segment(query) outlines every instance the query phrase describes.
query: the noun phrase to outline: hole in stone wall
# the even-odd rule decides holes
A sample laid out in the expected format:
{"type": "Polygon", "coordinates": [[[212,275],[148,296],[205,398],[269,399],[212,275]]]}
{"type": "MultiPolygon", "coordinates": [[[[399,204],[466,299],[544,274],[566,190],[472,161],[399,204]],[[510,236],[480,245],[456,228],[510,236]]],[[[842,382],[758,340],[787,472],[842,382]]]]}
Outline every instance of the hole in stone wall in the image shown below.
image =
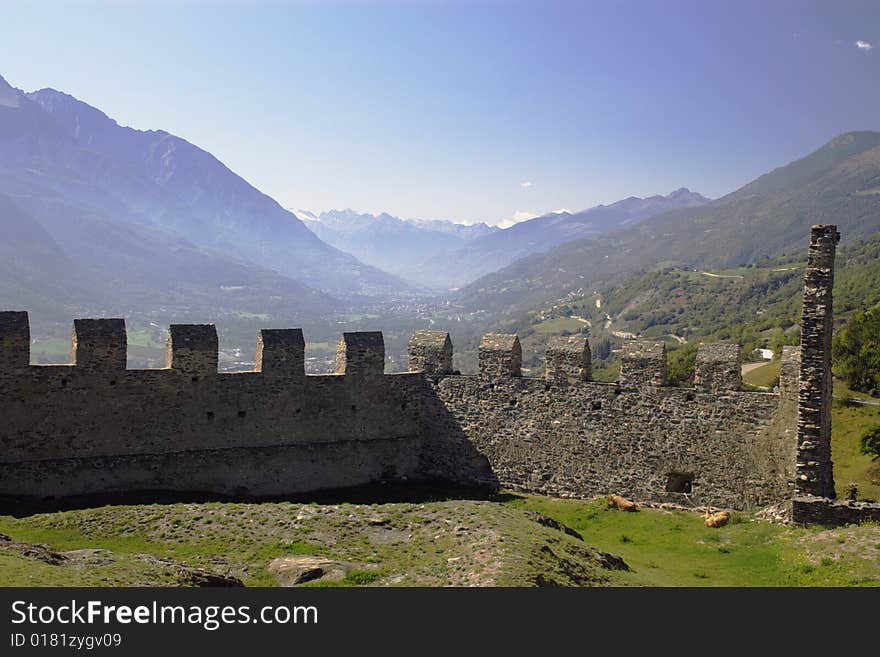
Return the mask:
{"type": "Polygon", "coordinates": [[[60,381],[60,383],[61,387],[65,387],[67,384],[67,380],[62,378],[60,381]]]}
{"type": "Polygon", "coordinates": [[[351,405],[351,410],[354,412],[358,411],[357,410],[357,406],[355,405],[351,405]]]}
{"type": "Polygon", "coordinates": [[[516,399],[510,399],[509,402],[510,406],[516,406],[518,402],[516,399]]]}
{"type": "Polygon", "coordinates": [[[296,414],[300,414],[302,411],[302,409],[301,408],[297,408],[295,411],[296,414]]]}
{"type": "Polygon", "coordinates": [[[239,410],[237,414],[239,418],[244,418],[246,415],[246,411],[242,410],[239,410]]]}
{"type": "Polygon", "coordinates": [[[686,394],[686,401],[692,401],[695,399],[695,395],[694,394],[689,392],[689,393],[686,394]]]}
{"type": "Polygon", "coordinates": [[[679,493],[691,493],[695,476],[691,473],[672,472],[667,474],[666,492],[679,493]]]}
{"type": "Polygon", "coordinates": [[[544,386],[544,390],[546,391],[550,391],[552,389],[552,385],[550,384],[545,384],[544,386]]]}
{"type": "Polygon", "coordinates": [[[117,380],[111,380],[109,383],[110,386],[115,386],[117,382],[115,381],[117,380]]]}
{"type": "Polygon", "coordinates": [[[193,376],[191,379],[192,382],[194,383],[199,381],[199,377],[197,376],[193,376]]]}
{"type": "Polygon", "coordinates": [[[402,402],[400,406],[402,410],[406,410],[408,404],[405,400],[404,402],[402,402]]]}
{"type": "Polygon", "coordinates": [[[215,416],[215,413],[212,411],[208,411],[206,414],[207,419],[209,420],[213,420],[215,416]]]}
{"type": "Polygon", "coordinates": [[[592,410],[600,410],[602,407],[602,402],[600,401],[593,401],[592,403],[591,401],[591,406],[592,410]]]}
{"type": "Polygon", "coordinates": [[[616,387],[614,390],[614,394],[617,395],[618,395],[622,394],[622,390],[620,387],[616,387]]]}

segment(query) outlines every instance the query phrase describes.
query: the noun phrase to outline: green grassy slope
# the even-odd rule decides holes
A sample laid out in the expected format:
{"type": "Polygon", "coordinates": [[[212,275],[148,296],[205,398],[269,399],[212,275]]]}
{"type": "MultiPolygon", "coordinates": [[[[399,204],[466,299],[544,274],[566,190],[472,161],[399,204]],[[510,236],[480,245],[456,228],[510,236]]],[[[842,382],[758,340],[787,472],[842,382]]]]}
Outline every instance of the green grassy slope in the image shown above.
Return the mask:
{"type": "Polygon", "coordinates": [[[40,558],[24,554],[0,536],[0,585],[184,585],[183,569],[204,569],[220,575],[237,577],[250,586],[279,585],[279,578],[268,566],[275,558],[318,557],[344,565],[347,572],[345,579],[322,579],[308,585],[496,585],[527,586],[546,581],[562,585],[603,585],[616,582],[616,572],[603,566],[600,556],[589,545],[543,523],[535,513],[486,501],[440,500],[423,503],[341,504],[259,503],[194,503],[114,506],[31,515],[20,518],[0,515],[0,533],[29,545],[44,544],[61,555],[62,563],[53,565],[40,558]]]}
{"type": "Polygon", "coordinates": [[[513,500],[510,504],[539,511],[578,530],[597,548],[621,555],[633,570],[619,575],[626,584],[644,586],[827,586],[880,585],[880,527],[870,526],[825,530],[818,528],[796,528],[758,521],[748,514],[734,514],[729,525],[716,530],[706,528],[699,514],[680,511],[644,510],[638,513],[625,513],[609,510],[604,501],[586,502],[529,496],[513,500]]]}
{"type": "Polygon", "coordinates": [[[756,519],[753,514],[735,513],[727,527],[707,529],[700,514],[686,511],[646,509],[634,514],[610,510],[604,499],[585,501],[505,494],[495,501],[443,501],[365,505],[341,504],[186,504],[106,507],[17,518],[0,515],[0,531],[21,542],[44,543],[64,554],[64,563],[55,564],[0,547],[0,584],[33,586],[56,585],[181,585],[180,567],[205,569],[218,574],[240,577],[247,585],[278,585],[268,565],[276,557],[329,559],[348,566],[345,578],[312,581],[301,585],[531,586],[552,583],[573,586],[873,586],[880,584],[880,527],[873,525],[833,529],[789,527],[756,519]],[[582,533],[584,542],[538,520],[549,517],[582,533]],[[614,569],[606,553],[621,556],[630,570],[614,569]]]}

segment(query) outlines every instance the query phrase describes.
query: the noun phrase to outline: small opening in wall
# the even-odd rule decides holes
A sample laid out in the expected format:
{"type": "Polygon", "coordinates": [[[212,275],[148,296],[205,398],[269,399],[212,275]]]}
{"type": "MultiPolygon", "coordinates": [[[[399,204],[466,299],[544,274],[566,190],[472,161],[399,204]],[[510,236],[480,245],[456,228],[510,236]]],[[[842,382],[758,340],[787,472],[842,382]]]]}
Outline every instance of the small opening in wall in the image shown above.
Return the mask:
{"type": "Polygon", "coordinates": [[[215,416],[215,413],[212,411],[208,411],[206,414],[207,419],[209,420],[213,420],[215,416]]]}
{"type": "Polygon", "coordinates": [[[357,410],[357,406],[355,405],[351,405],[351,411],[356,412],[357,410]]]}
{"type": "Polygon", "coordinates": [[[622,394],[622,389],[618,386],[619,387],[615,387],[614,392],[615,395],[619,395],[622,394]]]}
{"type": "Polygon", "coordinates": [[[488,386],[490,390],[494,390],[495,388],[495,384],[493,383],[494,384],[489,384],[489,386],[488,386]]]}
{"type": "Polygon", "coordinates": [[[117,382],[115,381],[117,380],[110,380],[109,383],[110,386],[115,386],[117,382]]]}
{"type": "Polygon", "coordinates": [[[408,403],[405,401],[400,404],[401,410],[406,410],[408,403]]]}
{"type": "Polygon", "coordinates": [[[295,411],[296,414],[300,414],[302,411],[302,409],[301,408],[297,408],[295,411]]]}
{"type": "Polygon", "coordinates": [[[666,492],[679,493],[684,493],[688,494],[692,492],[694,477],[692,473],[671,472],[667,474],[666,492]]]}
{"type": "Polygon", "coordinates": [[[238,410],[237,414],[239,418],[243,418],[246,417],[246,411],[242,410],[238,410]]]}
{"type": "Polygon", "coordinates": [[[511,406],[516,406],[518,402],[517,399],[513,398],[509,400],[510,407],[511,406]]]}
{"type": "Polygon", "coordinates": [[[591,407],[593,411],[600,410],[602,407],[602,402],[600,401],[595,401],[591,402],[591,407]]]}
{"type": "Polygon", "coordinates": [[[547,382],[544,386],[544,390],[546,391],[550,391],[552,389],[552,385],[548,383],[547,382]]]}
{"type": "Polygon", "coordinates": [[[197,376],[193,376],[191,379],[192,382],[195,383],[199,381],[199,377],[197,376]]]}
{"type": "Polygon", "coordinates": [[[686,401],[694,401],[695,397],[694,393],[688,392],[686,395],[686,401]]]}
{"type": "Polygon", "coordinates": [[[67,384],[67,379],[62,378],[60,381],[60,383],[61,387],[65,387],[67,384]]]}

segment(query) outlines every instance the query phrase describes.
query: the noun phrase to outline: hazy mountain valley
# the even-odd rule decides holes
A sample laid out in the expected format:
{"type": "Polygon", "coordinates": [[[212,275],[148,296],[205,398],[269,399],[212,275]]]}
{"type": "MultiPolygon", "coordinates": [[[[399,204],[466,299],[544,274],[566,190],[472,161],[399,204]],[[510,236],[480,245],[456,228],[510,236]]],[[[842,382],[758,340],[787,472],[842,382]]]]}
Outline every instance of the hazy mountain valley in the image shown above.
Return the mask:
{"type": "Polygon", "coordinates": [[[880,133],[862,132],[843,134],[802,159],[776,169],[720,199],[712,200],[682,187],[667,196],[635,197],[577,212],[551,213],[502,229],[483,223],[469,225],[345,211],[291,212],[257,190],[208,153],[168,132],[125,128],[88,104],[50,88],[26,94],[0,80],[0,214],[4,231],[1,292],[4,306],[30,309],[35,339],[34,360],[63,363],[68,353],[70,321],[74,316],[125,316],[134,337],[129,366],[154,368],[164,363],[165,327],[172,322],[214,322],[219,326],[222,368],[245,369],[252,366],[255,337],[260,328],[302,326],[306,335],[309,371],[332,370],[336,338],[342,330],[383,330],[386,339],[389,371],[405,369],[405,344],[412,331],[429,326],[449,330],[456,345],[456,366],[473,372],[478,335],[489,330],[517,330],[525,342],[527,366],[540,373],[546,336],[576,332],[617,345],[628,336],[667,336],[672,348],[695,338],[730,337],[762,345],[776,329],[790,330],[796,322],[803,236],[810,224],[833,215],[848,244],[862,240],[856,269],[845,259],[839,287],[849,285],[850,307],[871,303],[874,236],[880,229],[880,133]],[[703,312],[712,306],[738,312],[703,312]]]}

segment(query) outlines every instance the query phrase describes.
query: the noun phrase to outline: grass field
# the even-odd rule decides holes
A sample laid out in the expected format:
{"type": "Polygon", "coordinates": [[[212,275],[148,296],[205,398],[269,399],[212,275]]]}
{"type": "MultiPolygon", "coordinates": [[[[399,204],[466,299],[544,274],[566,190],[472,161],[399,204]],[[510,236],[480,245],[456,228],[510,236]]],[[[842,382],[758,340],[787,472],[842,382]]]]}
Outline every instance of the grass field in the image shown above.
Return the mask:
{"type": "Polygon", "coordinates": [[[307,585],[499,585],[526,586],[549,581],[569,585],[658,586],[875,586],[880,584],[880,525],[832,529],[791,527],[758,520],[746,513],[735,513],[730,524],[717,530],[706,528],[699,513],[646,509],[634,514],[610,510],[605,500],[564,500],[507,493],[492,501],[440,500],[421,503],[351,504],[229,503],[117,506],[18,517],[0,516],[0,533],[34,544],[44,543],[67,556],[65,564],[56,565],[3,550],[0,540],[0,585],[179,585],[179,564],[237,577],[253,587],[278,584],[267,565],[273,558],[307,555],[349,563],[350,569],[343,579],[311,582],[307,585]],[[585,538],[583,542],[536,521],[535,511],[575,529],[585,538]],[[623,557],[630,570],[609,570],[600,566],[595,549],[623,557]]]}
{"type": "Polygon", "coordinates": [[[609,510],[603,500],[592,502],[527,496],[513,499],[509,504],[536,510],[576,529],[596,548],[622,556],[633,570],[619,574],[621,584],[644,586],[825,586],[880,585],[880,526],[851,527],[831,530],[798,528],[754,520],[753,516],[743,513],[734,514],[730,524],[717,530],[706,528],[700,515],[683,511],[644,510],[638,513],[625,513],[609,510]]]}
{"type": "Polygon", "coordinates": [[[31,347],[31,361],[40,364],[65,364],[71,362],[71,338],[45,338],[35,340],[31,347]]]}
{"type": "Polygon", "coordinates": [[[748,372],[742,377],[745,384],[752,386],[772,389],[778,382],[781,366],[781,360],[775,360],[756,368],[748,372]]]}
{"type": "Polygon", "coordinates": [[[835,381],[834,394],[835,400],[832,413],[832,457],[834,464],[835,485],[839,496],[843,496],[849,483],[857,484],[860,499],[880,501],[880,461],[875,461],[868,455],[860,453],[860,437],[870,429],[880,426],[880,405],[847,404],[841,403],[848,398],[868,398],[866,394],[852,392],[842,381],[835,381]]]}
{"type": "Polygon", "coordinates": [[[564,330],[573,333],[579,333],[581,329],[589,325],[582,320],[577,319],[570,317],[561,316],[549,319],[532,326],[535,332],[540,334],[557,335],[562,334],[564,330]]]}
{"type": "Polygon", "coordinates": [[[557,529],[540,524],[532,512],[492,501],[443,499],[422,503],[398,502],[381,504],[211,503],[115,506],[32,515],[20,518],[0,515],[0,532],[30,546],[28,552],[11,550],[0,536],[0,585],[179,585],[181,566],[237,577],[250,586],[278,585],[269,565],[274,558],[319,557],[347,565],[344,579],[311,582],[307,585],[500,585],[523,586],[549,579],[564,586],[612,582],[614,574],[601,568],[591,547],[557,529]],[[62,554],[63,563],[53,565],[38,557],[40,543],[62,554]]]}

